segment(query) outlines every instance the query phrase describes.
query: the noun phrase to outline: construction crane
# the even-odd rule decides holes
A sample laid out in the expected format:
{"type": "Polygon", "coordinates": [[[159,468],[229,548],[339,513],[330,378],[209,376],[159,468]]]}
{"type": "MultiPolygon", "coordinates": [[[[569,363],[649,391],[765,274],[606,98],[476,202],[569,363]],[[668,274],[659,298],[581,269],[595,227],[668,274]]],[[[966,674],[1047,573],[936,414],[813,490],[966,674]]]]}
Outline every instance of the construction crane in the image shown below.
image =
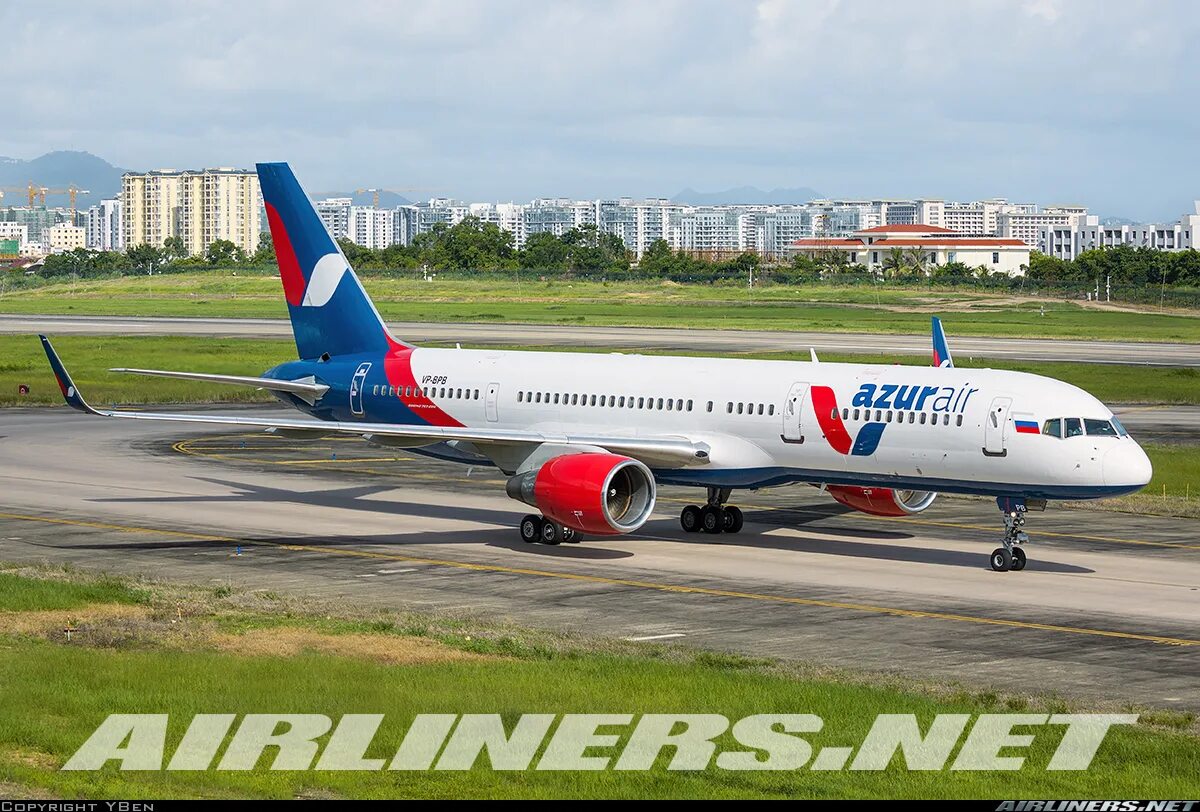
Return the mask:
{"type": "Polygon", "coordinates": [[[0,200],[2,200],[5,192],[14,191],[25,192],[29,207],[33,208],[37,200],[42,207],[46,206],[46,196],[52,194],[68,194],[73,222],[76,214],[78,194],[88,194],[89,190],[79,188],[73,184],[64,189],[36,185],[31,182],[24,187],[6,187],[0,188],[0,200]]]}
{"type": "Polygon", "coordinates": [[[399,194],[415,192],[426,192],[432,190],[417,188],[395,189],[371,188],[355,189],[355,195],[370,193],[372,194],[373,205],[374,209],[379,207],[380,193],[385,192],[399,194]]]}

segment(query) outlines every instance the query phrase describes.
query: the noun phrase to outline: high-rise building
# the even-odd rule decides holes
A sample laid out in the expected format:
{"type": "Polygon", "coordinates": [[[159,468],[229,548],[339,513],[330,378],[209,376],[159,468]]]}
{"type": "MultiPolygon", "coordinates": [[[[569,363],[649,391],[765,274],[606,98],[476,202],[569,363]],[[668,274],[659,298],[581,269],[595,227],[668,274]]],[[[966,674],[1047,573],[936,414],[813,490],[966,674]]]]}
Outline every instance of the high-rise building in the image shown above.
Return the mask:
{"type": "Polygon", "coordinates": [[[123,251],[121,204],[119,199],[106,199],[92,206],[85,212],[86,222],[86,248],[99,251],[123,251]]]}
{"type": "Polygon", "coordinates": [[[320,218],[334,239],[353,239],[351,234],[350,223],[351,210],[353,201],[349,196],[339,198],[330,198],[318,201],[314,204],[320,218]]]}
{"type": "Polygon", "coordinates": [[[86,247],[86,229],[69,223],[60,223],[43,230],[44,249],[51,254],[63,253],[86,247]]]}
{"type": "Polygon", "coordinates": [[[1046,248],[1044,240],[1047,227],[1070,225],[1076,225],[1087,217],[1086,207],[1077,206],[1049,206],[1039,210],[1035,207],[1028,207],[1033,210],[1004,212],[997,215],[997,229],[1001,237],[1021,240],[1032,248],[1045,252],[1046,248]]]}
{"type": "Polygon", "coordinates": [[[167,238],[181,238],[188,255],[203,253],[216,240],[228,240],[247,253],[253,253],[258,247],[262,201],[257,173],[222,166],[214,169],[176,171],[167,169],[143,173],[128,173],[122,177],[122,240],[126,247],[148,244],[161,247],[167,238]]]}

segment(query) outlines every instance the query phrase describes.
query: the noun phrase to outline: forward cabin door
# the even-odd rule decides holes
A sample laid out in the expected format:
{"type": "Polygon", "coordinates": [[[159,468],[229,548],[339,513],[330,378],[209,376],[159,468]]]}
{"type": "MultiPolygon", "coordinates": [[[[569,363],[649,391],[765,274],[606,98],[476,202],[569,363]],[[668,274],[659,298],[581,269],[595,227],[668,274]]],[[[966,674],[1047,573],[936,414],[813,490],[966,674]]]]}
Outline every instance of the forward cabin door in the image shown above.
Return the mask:
{"type": "Polygon", "coordinates": [[[803,410],[810,384],[803,382],[797,382],[792,385],[782,407],[782,427],[781,438],[788,443],[804,443],[802,420],[803,410]]]}
{"type": "Polygon", "coordinates": [[[491,383],[487,386],[485,398],[485,409],[487,422],[498,422],[498,397],[499,383],[491,383]]]}
{"type": "Polygon", "coordinates": [[[987,456],[1002,457],[1007,455],[1006,443],[1008,434],[1009,414],[1012,401],[1012,397],[995,397],[992,402],[985,420],[983,453],[987,456]]]}

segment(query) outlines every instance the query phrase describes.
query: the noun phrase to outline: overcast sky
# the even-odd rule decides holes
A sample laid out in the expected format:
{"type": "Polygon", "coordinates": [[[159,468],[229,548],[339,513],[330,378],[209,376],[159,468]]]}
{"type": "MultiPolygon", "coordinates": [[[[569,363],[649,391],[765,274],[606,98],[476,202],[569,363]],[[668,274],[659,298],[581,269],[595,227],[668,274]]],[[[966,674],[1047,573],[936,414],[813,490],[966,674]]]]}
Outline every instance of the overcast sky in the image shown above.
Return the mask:
{"type": "Polygon", "coordinates": [[[479,200],[525,200],[535,196],[669,196],[688,186],[707,191],[743,185],[764,188],[810,186],[827,196],[981,198],[1083,203],[1099,214],[1147,220],[1176,218],[1200,198],[1200,45],[1200,3],[1167,1],[1017,0],[870,2],[863,0],[651,0],[456,2],[212,0],[39,4],[3,0],[0,16],[8,47],[0,154],[27,159],[54,149],[84,149],[132,169],[252,164],[257,160],[289,160],[311,191],[374,186],[479,200]]]}

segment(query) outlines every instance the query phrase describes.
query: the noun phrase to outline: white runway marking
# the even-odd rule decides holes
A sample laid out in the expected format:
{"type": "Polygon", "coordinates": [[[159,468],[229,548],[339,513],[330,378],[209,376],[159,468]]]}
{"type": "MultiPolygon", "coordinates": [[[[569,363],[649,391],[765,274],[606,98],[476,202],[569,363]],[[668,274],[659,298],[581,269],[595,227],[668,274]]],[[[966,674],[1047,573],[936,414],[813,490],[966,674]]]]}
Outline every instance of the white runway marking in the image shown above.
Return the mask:
{"type": "Polygon", "coordinates": [[[623,639],[630,642],[643,642],[663,639],[678,638],[686,636],[684,633],[667,633],[669,634],[650,635],[646,636],[627,637],[623,639]]]}

